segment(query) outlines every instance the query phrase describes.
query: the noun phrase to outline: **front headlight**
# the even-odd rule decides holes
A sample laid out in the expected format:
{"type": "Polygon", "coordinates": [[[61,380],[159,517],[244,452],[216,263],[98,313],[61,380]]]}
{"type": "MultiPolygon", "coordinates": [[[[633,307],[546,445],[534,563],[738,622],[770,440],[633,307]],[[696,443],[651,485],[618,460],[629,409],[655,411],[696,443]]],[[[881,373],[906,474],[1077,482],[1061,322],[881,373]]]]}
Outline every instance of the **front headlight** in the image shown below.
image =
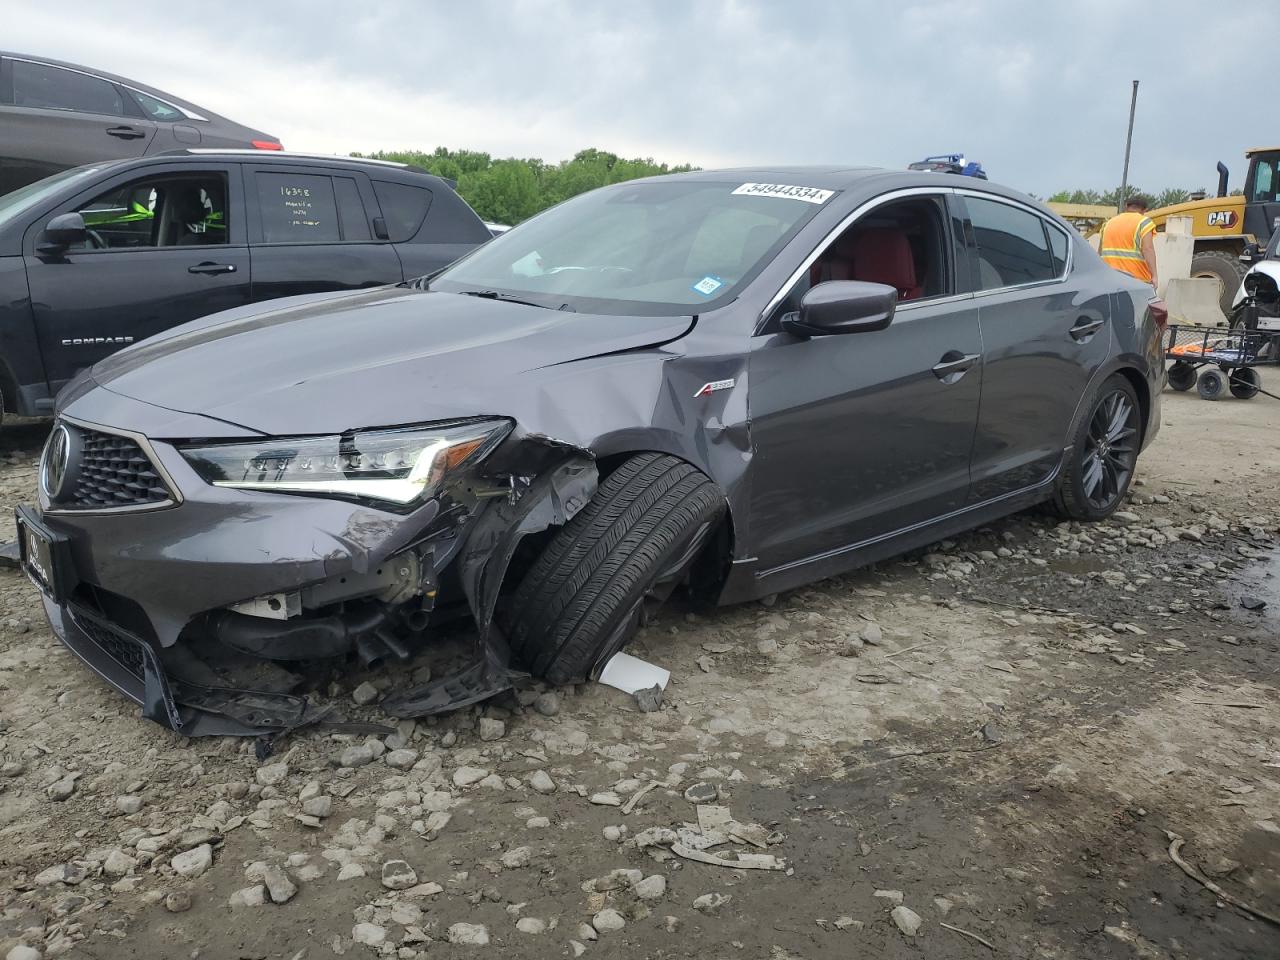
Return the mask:
{"type": "Polygon", "coordinates": [[[277,492],[300,493],[383,500],[402,505],[424,500],[435,494],[451,471],[480,461],[507,435],[513,425],[509,420],[491,420],[355,432],[341,435],[180,447],[181,454],[203,479],[216,486],[277,492]]]}

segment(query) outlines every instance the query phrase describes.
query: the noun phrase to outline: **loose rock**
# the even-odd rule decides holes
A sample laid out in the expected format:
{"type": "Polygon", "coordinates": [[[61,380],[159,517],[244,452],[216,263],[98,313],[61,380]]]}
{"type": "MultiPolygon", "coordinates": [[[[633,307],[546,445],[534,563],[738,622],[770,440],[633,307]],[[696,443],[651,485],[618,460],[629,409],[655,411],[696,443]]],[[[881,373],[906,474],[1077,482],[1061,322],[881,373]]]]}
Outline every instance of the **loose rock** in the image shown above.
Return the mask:
{"type": "Polygon", "coordinates": [[[170,863],[175,872],[184,877],[190,879],[198,877],[208,870],[212,863],[212,847],[206,843],[187,851],[177,854],[171,859],[170,863]]]}
{"type": "Polygon", "coordinates": [[[536,935],[544,933],[547,929],[547,925],[545,921],[541,919],[532,917],[522,917],[517,921],[516,926],[519,931],[527,934],[536,935]]]}
{"type": "Polygon", "coordinates": [[[410,865],[404,860],[390,860],[383,864],[381,876],[382,885],[388,889],[395,890],[405,890],[416,885],[418,881],[416,873],[410,865]]]}
{"type": "Polygon", "coordinates": [[[273,903],[280,904],[286,903],[296,895],[298,889],[282,868],[273,865],[266,868],[262,873],[262,880],[273,903]]]}
{"type": "Polygon", "coordinates": [[[592,924],[595,930],[600,933],[613,932],[623,929],[626,923],[625,919],[620,912],[612,908],[607,908],[595,914],[592,920],[592,924]]]}
{"type": "Polygon", "coordinates": [[[486,926],[479,924],[461,923],[453,923],[448,929],[447,939],[450,943],[464,945],[485,946],[489,944],[489,936],[486,926]]]}
{"type": "Polygon", "coordinates": [[[367,705],[372,703],[378,699],[379,695],[378,689],[371,683],[366,681],[357,686],[352,693],[352,699],[358,705],[367,705]]]}
{"type": "Polygon", "coordinates": [[[352,938],[355,942],[372,947],[379,947],[386,941],[387,933],[385,928],[374,923],[362,922],[355,925],[352,930],[352,938]]]}
{"type": "Polygon", "coordinates": [[[489,771],[479,768],[466,766],[462,766],[455,770],[452,779],[455,786],[462,788],[474,785],[489,776],[489,771]]]}
{"type": "Polygon", "coordinates": [[[912,937],[917,935],[922,924],[922,918],[908,907],[900,905],[891,910],[891,918],[905,936],[912,937]]]}
{"type": "Polygon", "coordinates": [[[178,913],[185,912],[191,909],[193,902],[191,894],[187,891],[183,890],[176,890],[167,894],[164,900],[165,909],[169,912],[174,913],[178,913]]]}

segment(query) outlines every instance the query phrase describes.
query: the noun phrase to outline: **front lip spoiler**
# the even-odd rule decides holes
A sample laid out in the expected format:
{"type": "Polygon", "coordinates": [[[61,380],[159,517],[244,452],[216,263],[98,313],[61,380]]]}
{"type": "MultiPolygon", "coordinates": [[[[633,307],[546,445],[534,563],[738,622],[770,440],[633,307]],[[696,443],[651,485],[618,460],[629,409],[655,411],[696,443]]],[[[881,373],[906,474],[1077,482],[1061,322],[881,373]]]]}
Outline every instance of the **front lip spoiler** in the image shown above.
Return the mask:
{"type": "MultiPolygon", "coordinates": [[[[142,707],[142,716],[185,736],[229,735],[250,736],[277,735],[324,721],[332,709],[313,707],[304,697],[261,691],[200,686],[168,676],[150,643],[76,602],[61,608],[49,597],[42,597],[47,615],[65,646],[116,690],[142,707]]],[[[380,725],[360,724],[374,732],[391,732],[380,725]]]]}

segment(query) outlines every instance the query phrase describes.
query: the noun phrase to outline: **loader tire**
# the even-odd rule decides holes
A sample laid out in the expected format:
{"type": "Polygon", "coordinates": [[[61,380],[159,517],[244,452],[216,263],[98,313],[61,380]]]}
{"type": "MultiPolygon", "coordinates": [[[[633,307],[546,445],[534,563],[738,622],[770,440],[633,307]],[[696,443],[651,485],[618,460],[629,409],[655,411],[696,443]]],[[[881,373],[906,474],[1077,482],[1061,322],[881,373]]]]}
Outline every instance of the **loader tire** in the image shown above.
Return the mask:
{"type": "Polygon", "coordinates": [[[1226,250],[1217,249],[1197,250],[1193,256],[1190,269],[1190,276],[1194,278],[1209,278],[1217,280],[1220,286],[1220,304],[1224,317],[1231,317],[1233,300],[1246,271],[1245,267],[1238,261],[1238,255],[1226,250]]]}
{"type": "Polygon", "coordinates": [[[595,677],[606,662],[630,640],[639,625],[645,595],[716,523],[725,510],[725,499],[711,479],[691,465],[667,454],[647,453],[631,457],[605,478],[590,501],[551,540],[520,583],[504,612],[514,660],[526,669],[556,685],[595,677]]]}

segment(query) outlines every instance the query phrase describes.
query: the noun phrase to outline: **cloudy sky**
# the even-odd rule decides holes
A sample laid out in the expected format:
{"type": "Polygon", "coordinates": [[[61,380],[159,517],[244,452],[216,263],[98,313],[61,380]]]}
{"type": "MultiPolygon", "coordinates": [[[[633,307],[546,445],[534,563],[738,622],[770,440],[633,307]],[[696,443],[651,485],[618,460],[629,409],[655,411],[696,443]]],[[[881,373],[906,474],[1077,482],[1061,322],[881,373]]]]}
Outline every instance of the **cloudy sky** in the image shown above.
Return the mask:
{"type": "Polygon", "coordinates": [[[625,4],[562,0],[470,0],[466,3],[399,0],[215,0],[202,4],[164,0],[61,0],[55,3],[7,0],[2,43],[10,49],[84,63],[147,83],[279,136],[290,149],[334,152],[465,146],[506,155],[562,159],[587,146],[695,165],[850,162],[900,167],[929,153],[961,151],[983,162],[993,179],[1042,195],[1067,187],[1107,188],[1119,183],[1131,81],[1141,79],[1131,180],[1146,188],[1214,186],[1214,161],[1224,159],[1241,185],[1244,148],[1280,138],[1275,103],[1249,97],[1249,74],[1263,97],[1275,85],[1253,72],[1274,59],[1280,16],[1277,0],[1214,4],[1184,0],[1121,4],[1111,0],[773,0],[633,0],[625,4]]]}

